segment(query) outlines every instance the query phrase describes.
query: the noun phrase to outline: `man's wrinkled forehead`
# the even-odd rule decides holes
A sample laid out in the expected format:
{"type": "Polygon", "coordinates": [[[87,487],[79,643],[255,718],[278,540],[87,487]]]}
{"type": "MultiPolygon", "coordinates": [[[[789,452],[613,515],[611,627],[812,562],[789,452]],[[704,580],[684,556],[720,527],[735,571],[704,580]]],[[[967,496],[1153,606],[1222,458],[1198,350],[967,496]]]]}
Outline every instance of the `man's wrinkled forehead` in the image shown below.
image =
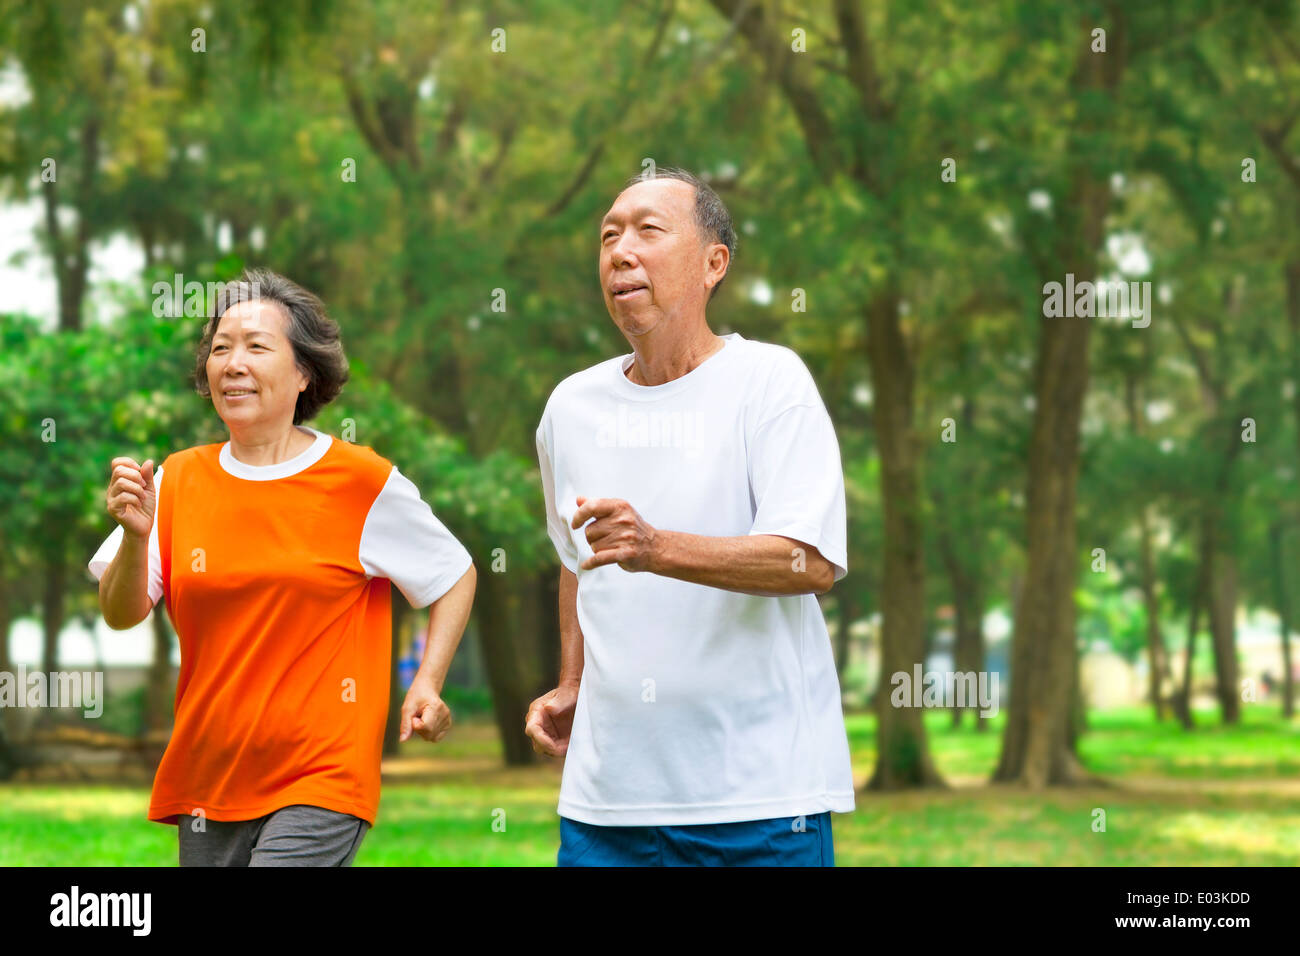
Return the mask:
{"type": "Polygon", "coordinates": [[[625,189],[616,199],[602,221],[602,225],[612,221],[636,220],[652,214],[671,216],[675,218],[682,218],[693,214],[694,188],[690,183],[675,179],[661,178],[635,183],[625,189]]]}

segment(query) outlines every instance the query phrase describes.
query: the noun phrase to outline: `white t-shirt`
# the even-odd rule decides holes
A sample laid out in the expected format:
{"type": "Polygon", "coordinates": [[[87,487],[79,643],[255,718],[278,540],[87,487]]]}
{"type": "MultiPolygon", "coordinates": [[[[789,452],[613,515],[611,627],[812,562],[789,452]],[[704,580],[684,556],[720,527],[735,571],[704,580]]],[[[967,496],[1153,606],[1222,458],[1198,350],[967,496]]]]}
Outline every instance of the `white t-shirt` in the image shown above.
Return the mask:
{"type": "Polygon", "coordinates": [[[836,568],[836,581],[846,573],[846,510],[838,444],[827,411],[802,360],[788,348],[746,340],[733,332],[722,349],[686,375],[660,386],[636,386],[624,374],[633,356],[614,358],[563,380],[548,400],[537,435],[550,536],[565,567],[578,576],[577,612],[584,639],[584,667],[557,808],[562,816],[594,825],[673,825],[722,823],[854,809],[854,793],[849,751],[829,635],[815,595],[757,597],[608,565],[584,572],[579,563],[593,554],[582,529],[569,528],[578,496],[624,498],[655,528],[707,536],[782,535],[816,547],[836,568]]]}
{"type": "MultiPolygon", "coordinates": [[[[367,576],[390,578],[414,608],[426,607],[447,592],[468,569],[472,561],[469,553],[433,513],[414,484],[394,466],[385,484],[369,510],[359,543],[358,560],[367,576]]],[[[332,445],[332,436],[302,425],[316,437],[315,442],[300,454],[282,463],[264,466],[252,466],[235,459],[227,441],[219,451],[218,462],[227,473],[246,480],[261,481],[285,478],[305,470],[321,459],[332,445]]],[[[149,538],[149,599],[154,606],[163,595],[162,565],[158,540],[158,527],[156,519],[149,538]]],[[[99,580],[117,554],[125,532],[119,524],[105,540],[87,565],[92,575],[99,580]]],[[[164,492],[162,467],[155,469],[155,486],[160,500],[164,492]]]]}

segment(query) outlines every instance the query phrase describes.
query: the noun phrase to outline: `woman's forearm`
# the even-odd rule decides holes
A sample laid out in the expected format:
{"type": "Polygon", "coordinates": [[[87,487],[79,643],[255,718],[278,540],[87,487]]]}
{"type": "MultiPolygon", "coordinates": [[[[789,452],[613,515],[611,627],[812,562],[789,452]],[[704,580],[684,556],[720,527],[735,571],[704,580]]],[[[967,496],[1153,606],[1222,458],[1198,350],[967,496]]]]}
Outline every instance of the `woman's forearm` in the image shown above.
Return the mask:
{"type": "Polygon", "coordinates": [[[429,680],[440,695],[451,662],[468,621],[476,589],[477,573],[472,563],[456,584],[431,606],[426,645],[422,661],[415,680],[429,680]]]}
{"type": "Polygon", "coordinates": [[[149,570],[148,539],[125,534],[115,557],[103,575],[99,585],[99,602],[105,622],[114,630],[123,630],[137,625],[147,617],[152,607],[148,592],[149,570]]]}

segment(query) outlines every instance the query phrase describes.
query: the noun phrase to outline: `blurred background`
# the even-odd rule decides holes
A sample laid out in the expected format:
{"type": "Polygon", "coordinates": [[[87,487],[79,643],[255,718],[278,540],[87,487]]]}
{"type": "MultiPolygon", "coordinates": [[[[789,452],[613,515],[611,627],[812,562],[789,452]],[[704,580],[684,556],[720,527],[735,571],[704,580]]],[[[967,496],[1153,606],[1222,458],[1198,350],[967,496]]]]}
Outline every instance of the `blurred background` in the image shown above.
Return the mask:
{"type": "MultiPolygon", "coordinates": [[[[86,562],[113,526],[103,502],[112,457],[154,458],[228,436],[191,381],[204,286],[264,265],[319,293],[341,326],[354,378],[313,426],[378,450],[410,476],[479,565],[477,606],[445,691],[458,725],[441,745],[390,738],[380,816],[356,864],[554,864],[559,766],[535,757],[522,731],[526,707],[558,673],[557,560],[545,535],[533,435],[547,396],[564,376],[629,349],[606,313],[597,279],[598,223],[626,179],[653,163],[691,168],[718,190],[738,223],[739,251],[708,316],[714,330],[790,346],[808,363],[838,429],[849,501],[849,575],[824,597],[860,792],[857,812],[834,820],[840,864],[1291,864],[1300,861],[1300,725],[1294,715],[1300,582],[1300,5],[1292,0],[1158,4],[837,0],[803,5],[735,0],[489,2],[0,0],[0,636],[0,674],[96,672],[105,680],[102,716],[73,708],[0,706],[0,865],[175,865],[175,831],[144,819],[153,770],[167,742],[179,649],[164,612],[123,633],[104,626],[86,562]],[[992,707],[898,706],[890,676],[976,671],[997,693],[992,707]],[[1050,282],[1146,292],[1126,309],[1046,315],[1050,282]]],[[[394,593],[394,681],[410,680],[426,621],[394,593]]]]}

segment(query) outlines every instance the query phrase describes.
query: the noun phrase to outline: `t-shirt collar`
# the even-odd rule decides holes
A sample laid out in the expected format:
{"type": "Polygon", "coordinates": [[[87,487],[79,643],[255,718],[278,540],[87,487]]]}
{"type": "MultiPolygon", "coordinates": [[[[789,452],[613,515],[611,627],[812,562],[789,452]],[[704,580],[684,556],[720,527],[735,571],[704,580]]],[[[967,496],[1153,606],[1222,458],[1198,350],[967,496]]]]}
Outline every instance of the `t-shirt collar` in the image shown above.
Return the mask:
{"type": "Polygon", "coordinates": [[[256,466],[241,462],[231,454],[229,441],[222,445],[219,454],[219,464],[230,475],[247,480],[260,481],[274,480],[294,475],[312,466],[324,456],[332,444],[332,437],[326,433],[321,432],[307,426],[300,426],[316,436],[314,443],[297,456],[280,463],[263,466],[256,466]]]}
{"type": "Polygon", "coordinates": [[[624,395],[641,400],[653,400],[673,394],[689,386],[709,373],[704,370],[715,369],[726,363],[725,357],[737,350],[737,344],[745,341],[739,333],[733,332],[720,336],[724,342],[724,346],[706,359],[697,367],[684,375],[663,384],[654,386],[639,385],[630,381],[625,374],[627,369],[635,359],[635,353],[630,353],[619,358],[614,364],[618,382],[617,386],[624,395]]]}

